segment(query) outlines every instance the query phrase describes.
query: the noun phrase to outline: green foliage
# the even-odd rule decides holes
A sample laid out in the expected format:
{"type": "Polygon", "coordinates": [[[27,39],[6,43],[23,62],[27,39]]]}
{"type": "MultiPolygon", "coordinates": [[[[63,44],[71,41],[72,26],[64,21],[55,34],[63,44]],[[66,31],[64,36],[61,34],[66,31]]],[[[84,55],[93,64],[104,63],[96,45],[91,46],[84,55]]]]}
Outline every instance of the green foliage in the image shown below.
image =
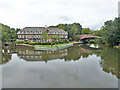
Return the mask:
{"type": "Polygon", "coordinates": [[[115,19],[113,22],[112,20],[105,22],[105,23],[104,27],[101,28],[104,30],[103,36],[102,34],[104,40],[107,42],[105,43],[107,43],[111,46],[119,45],[120,43],[120,18],[115,18],[115,19]]]}
{"type": "Polygon", "coordinates": [[[99,37],[103,36],[104,32],[104,29],[102,27],[101,30],[92,31],[94,32],[92,33],[96,35],[97,36],[101,36],[99,37]]]}
{"type": "Polygon", "coordinates": [[[75,38],[76,41],[79,41],[80,39],[80,35],[76,35],[75,38]]]}
{"type": "Polygon", "coordinates": [[[51,45],[51,43],[49,42],[44,43],[38,42],[29,42],[29,45],[51,45]]]}
{"type": "Polygon", "coordinates": [[[21,29],[17,29],[11,28],[9,26],[2,24],[0,24],[0,25],[2,29],[2,42],[9,42],[11,40],[16,40],[17,38],[17,32],[21,29]]]}
{"type": "Polygon", "coordinates": [[[54,42],[56,42],[58,40],[59,42],[59,36],[55,35],[57,36],[53,36],[51,37],[54,42]]]}
{"type": "Polygon", "coordinates": [[[48,39],[48,35],[47,31],[44,31],[42,35],[42,40],[46,41],[48,39]]]}
{"type": "Polygon", "coordinates": [[[51,43],[49,42],[45,42],[47,43],[37,43],[37,45],[51,45],[51,43]]]}
{"type": "Polygon", "coordinates": [[[92,33],[90,29],[88,28],[83,28],[82,30],[82,34],[91,34],[92,33]]]}
{"type": "Polygon", "coordinates": [[[24,44],[26,42],[23,40],[19,40],[14,42],[16,42],[16,44],[24,44]]]}
{"type": "Polygon", "coordinates": [[[59,43],[61,44],[65,42],[63,40],[59,40],[58,44],[59,43]]]}
{"type": "Polygon", "coordinates": [[[80,35],[82,31],[82,26],[78,23],[74,23],[72,24],[60,24],[56,26],[49,26],[52,28],[60,28],[68,32],[68,38],[71,38],[71,40],[74,40],[74,38],[76,35],[80,35]]]}
{"type": "Polygon", "coordinates": [[[36,45],[38,43],[34,42],[29,42],[29,45],[36,45]]]}
{"type": "Polygon", "coordinates": [[[72,38],[69,38],[69,41],[72,41],[72,38]]]}
{"type": "Polygon", "coordinates": [[[65,43],[69,43],[69,40],[65,39],[62,39],[62,42],[65,43]]]}

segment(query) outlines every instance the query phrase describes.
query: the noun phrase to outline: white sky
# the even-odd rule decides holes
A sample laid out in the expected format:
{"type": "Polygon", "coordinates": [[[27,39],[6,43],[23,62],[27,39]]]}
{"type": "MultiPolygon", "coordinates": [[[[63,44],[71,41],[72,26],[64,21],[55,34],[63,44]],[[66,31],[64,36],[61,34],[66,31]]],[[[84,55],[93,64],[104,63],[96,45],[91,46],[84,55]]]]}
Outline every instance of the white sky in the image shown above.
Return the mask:
{"type": "Polygon", "coordinates": [[[11,27],[16,28],[33,27],[33,26],[42,27],[40,26],[44,27],[45,25],[49,26],[50,25],[56,25],[60,23],[64,23],[62,24],[68,23],[72,23],[76,22],[81,24],[84,27],[88,27],[95,30],[100,28],[104,23],[105,21],[113,19],[118,16],[118,1],[120,0],[0,0],[0,23],[2,23],[11,27]]]}

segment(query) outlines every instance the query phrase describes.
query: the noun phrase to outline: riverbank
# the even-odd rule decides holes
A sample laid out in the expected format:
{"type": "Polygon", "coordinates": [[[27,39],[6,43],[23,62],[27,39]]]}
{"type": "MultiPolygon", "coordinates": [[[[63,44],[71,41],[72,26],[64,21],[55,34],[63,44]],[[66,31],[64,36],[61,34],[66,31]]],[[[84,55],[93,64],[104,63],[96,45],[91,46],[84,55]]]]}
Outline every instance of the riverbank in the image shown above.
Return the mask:
{"type": "Polygon", "coordinates": [[[119,46],[115,46],[113,47],[120,50],[120,45],[119,46]]]}
{"type": "Polygon", "coordinates": [[[16,46],[26,46],[35,48],[37,50],[53,50],[62,49],[73,46],[73,43],[65,43],[63,44],[50,45],[36,45],[22,44],[16,44],[16,46]]]}

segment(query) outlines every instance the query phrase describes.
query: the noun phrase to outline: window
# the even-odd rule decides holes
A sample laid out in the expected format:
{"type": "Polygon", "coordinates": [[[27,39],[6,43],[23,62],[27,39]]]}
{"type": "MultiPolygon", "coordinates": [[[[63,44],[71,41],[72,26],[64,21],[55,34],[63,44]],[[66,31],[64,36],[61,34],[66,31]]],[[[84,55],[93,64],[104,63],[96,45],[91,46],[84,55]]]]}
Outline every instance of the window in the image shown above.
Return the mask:
{"type": "Polygon", "coordinates": [[[37,37],[37,35],[35,35],[35,40],[37,37]]]}

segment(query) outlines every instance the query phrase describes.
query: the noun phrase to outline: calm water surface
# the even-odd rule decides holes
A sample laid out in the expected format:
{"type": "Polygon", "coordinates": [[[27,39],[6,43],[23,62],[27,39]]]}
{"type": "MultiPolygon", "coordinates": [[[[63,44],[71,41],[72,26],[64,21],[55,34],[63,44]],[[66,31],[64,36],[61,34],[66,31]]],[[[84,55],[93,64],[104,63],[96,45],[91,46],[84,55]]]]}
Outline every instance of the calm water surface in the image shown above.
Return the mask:
{"type": "Polygon", "coordinates": [[[118,70],[118,57],[119,52],[118,50],[113,48],[95,45],[91,44],[93,45],[76,45],[72,47],[56,51],[43,51],[32,49],[34,48],[17,46],[15,47],[11,46],[7,47],[3,47],[2,54],[2,58],[3,64],[0,65],[1,68],[2,66],[2,87],[5,88],[117,88],[118,86],[118,77],[119,79],[118,70]]]}

